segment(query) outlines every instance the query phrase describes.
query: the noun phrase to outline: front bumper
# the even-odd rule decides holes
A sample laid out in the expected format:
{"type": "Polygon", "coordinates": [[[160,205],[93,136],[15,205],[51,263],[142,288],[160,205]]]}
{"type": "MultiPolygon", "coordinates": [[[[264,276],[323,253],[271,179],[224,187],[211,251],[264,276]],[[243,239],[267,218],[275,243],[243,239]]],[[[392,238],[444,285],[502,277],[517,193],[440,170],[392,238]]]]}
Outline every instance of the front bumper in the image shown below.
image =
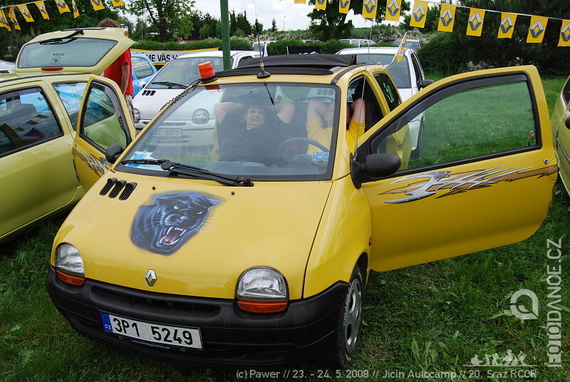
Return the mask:
{"type": "Polygon", "coordinates": [[[274,314],[257,314],[240,311],[233,300],[201,298],[147,292],[89,280],[82,287],[75,287],[64,283],[56,277],[55,270],[51,266],[46,281],[50,297],[57,308],[77,332],[97,341],[152,358],[201,367],[220,368],[236,368],[279,369],[300,366],[316,359],[330,348],[337,323],[342,302],[347,290],[347,283],[337,283],[317,296],[291,302],[286,311],[274,314]],[[174,325],[200,328],[203,345],[203,350],[156,347],[151,344],[108,333],[103,330],[100,315],[101,311],[141,320],[167,325],[174,325]]]}

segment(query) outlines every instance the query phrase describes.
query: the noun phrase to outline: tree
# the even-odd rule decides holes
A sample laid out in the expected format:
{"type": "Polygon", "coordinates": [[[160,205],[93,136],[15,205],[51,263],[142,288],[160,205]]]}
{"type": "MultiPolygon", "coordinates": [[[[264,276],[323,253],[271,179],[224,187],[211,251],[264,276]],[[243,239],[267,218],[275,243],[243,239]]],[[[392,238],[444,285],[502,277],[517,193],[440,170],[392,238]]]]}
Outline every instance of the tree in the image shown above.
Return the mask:
{"type": "Polygon", "coordinates": [[[149,21],[151,30],[157,31],[161,42],[168,42],[182,35],[187,35],[191,33],[194,28],[190,19],[192,12],[192,8],[194,5],[194,1],[178,0],[132,0],[128,9],[131,13],[137,16],[142,17],[149,21]]]}
{"type": "MultiPolygon", "coordinates": [[[[309,29],[317,38],[324,40],[346,38],[350,37],[354,26],[352,21],[346,21],[347,15],[339,12],[339,0],[332,0],[327,2],[326,10],[314,10],[307,15],[311,18],[311,22],[309,29]]],[[[363,11],[364,0],[352,0],[349,7],[355,15],[361,15],[363,11]]],[[[377,10],[375,21],[380,24],[385,18],[385,5],[378,1],[377,10]]],[[[402,16],[404,11],[410,10],[410,3],[402,0],[401,8],[402,16]]],[[[315,0],[309,0],[309,4],[315,5],[315,0]]]]}

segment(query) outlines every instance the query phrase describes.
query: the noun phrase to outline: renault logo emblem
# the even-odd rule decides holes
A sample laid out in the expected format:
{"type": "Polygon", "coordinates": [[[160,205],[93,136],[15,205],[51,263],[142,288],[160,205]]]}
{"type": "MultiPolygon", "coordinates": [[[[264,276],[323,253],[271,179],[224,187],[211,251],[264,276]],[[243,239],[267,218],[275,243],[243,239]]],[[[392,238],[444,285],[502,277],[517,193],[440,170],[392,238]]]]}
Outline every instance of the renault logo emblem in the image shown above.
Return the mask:
{"type": "Polygon", "coordinates": [[[157,277],[155,271],[151,269],[151,270],[148,271],[145,276],[145,280],[148,286],[151,287],[156,283],[157,279],[157,277]]]}

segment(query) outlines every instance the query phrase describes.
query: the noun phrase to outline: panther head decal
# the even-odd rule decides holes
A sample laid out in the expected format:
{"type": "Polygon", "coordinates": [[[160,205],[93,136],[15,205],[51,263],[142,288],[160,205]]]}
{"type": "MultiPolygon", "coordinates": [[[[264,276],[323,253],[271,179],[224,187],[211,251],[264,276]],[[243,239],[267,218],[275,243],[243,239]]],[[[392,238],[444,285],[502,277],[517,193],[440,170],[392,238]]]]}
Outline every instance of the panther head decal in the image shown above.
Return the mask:
{"type": "Polygon", "coordinates": [[[196,192],[164,194],[154,196],[152,204],[139,207],[134,220],[131,232],[131,239],[135,245],[158,254],[169,255],[175,252],[192,236],[199,231],[205,223],[211,208],[218,204],[219,200],[212,199],[196,192]]]}

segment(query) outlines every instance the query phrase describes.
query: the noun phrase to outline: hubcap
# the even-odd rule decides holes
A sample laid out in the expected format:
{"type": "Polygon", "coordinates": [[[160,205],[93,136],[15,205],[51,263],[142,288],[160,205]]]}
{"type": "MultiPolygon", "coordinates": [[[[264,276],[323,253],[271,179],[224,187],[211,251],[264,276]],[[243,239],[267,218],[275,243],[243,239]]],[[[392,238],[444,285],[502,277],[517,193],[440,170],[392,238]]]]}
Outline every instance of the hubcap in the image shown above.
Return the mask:
{"type": "Polygon", "coordinates": [[[344,326],[345,342],[347,353],[351,353],[354,351],[360,331],[362,307],[362,288],[359,279],[354,279],[350,285],[346,301],[346,308],[344,320],[344,326]]]}

